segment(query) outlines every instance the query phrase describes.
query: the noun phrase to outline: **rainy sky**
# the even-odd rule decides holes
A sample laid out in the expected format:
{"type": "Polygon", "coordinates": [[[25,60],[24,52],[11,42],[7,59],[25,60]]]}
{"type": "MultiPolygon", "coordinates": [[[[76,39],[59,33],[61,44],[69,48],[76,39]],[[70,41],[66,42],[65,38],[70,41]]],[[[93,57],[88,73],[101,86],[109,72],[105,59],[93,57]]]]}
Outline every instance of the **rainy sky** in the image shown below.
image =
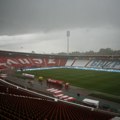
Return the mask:
{"type": "Polygon", "coordinates": [[[120,0],[0,0],[0,50],[5,50],[23,52],[29,52],[34,51],[37,53],[50,53],[67,52],[67,39],[66,32],[70,30],[69,45],[69,52],[77,51],[81,52],[90,51],[88,50],[98,51],[102,48],[110,48],[114,50],[120,50],[120,0]]]}

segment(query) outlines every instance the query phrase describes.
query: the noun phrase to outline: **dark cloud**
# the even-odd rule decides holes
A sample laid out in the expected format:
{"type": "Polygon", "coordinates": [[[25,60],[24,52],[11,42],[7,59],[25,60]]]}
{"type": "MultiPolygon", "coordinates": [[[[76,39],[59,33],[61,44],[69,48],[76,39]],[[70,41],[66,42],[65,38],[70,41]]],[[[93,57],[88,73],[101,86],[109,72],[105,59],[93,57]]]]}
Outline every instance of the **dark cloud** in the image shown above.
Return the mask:
{"type": "Polygon", "coordinates": [[[86,27],[87,28],[99,27],[104,26],[111,26],[115,29],[119,29],[120,27],[120,0],[0,0],[0,34],[3,35],[10,35],[27,33],[46,32],[56,30],[65,29],[82,28],[86,27]]]}
{"type": "Polygon", "coordinates": [[[106,48],[108,47],[116,50],[120,49],[120,0],[0,0],[0,49],[6,50],[25,51],[31,51],[33,50],[39,52],[46,52],[48,53],[53,52],[57,52],[66,51],[66,31],[69,30],[71,31],[70,42],[70,51],[79,51],[98,50],[101,48],[106,48]]]}

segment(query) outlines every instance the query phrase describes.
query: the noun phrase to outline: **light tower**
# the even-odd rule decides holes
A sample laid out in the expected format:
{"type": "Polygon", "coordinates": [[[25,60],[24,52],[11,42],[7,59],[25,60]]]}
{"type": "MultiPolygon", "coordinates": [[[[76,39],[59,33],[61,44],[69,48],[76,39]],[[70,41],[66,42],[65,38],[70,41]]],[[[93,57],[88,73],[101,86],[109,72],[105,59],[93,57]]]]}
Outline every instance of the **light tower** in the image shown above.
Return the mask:
{"type": "Polygon", "coordinates": [[[70,31],[67,31],[67,54],[69,54],[69,43],[70,31]]]}

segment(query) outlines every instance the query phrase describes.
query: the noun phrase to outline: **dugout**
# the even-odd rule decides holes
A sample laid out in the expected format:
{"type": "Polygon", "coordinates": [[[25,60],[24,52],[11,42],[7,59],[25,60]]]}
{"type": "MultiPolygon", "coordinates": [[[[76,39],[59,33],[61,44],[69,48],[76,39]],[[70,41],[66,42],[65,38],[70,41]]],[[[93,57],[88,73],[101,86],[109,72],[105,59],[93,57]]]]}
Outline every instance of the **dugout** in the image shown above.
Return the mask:
{"type": "Polygon", "coordinates": [[[89,106],[93,106],[94,107],[99,108],[99,102],[100,101],[96,100],[85,98],[85,100],[84,98],[82,102],[89,106]]]}
{"type": "Polygon", "coordinates": [[[24,73],[22,73],[22,76],[26,78],[34,79],[35,77],[35,75],[24,73]]]}
{"type": "Polygon", "coordinates": [[[51,78],[47,79],[47,85],[50,87],[59,88],[57,89],[62,89],[63,85],[63,81],[59,80],[49,79],[51,78]]]}

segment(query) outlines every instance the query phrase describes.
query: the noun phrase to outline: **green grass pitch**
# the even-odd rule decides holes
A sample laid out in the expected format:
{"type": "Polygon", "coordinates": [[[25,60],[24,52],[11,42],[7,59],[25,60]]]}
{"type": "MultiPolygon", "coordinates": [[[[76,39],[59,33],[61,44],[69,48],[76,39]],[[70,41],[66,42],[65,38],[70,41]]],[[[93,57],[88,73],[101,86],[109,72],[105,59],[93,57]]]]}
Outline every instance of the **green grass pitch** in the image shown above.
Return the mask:
{"type": "Polygon", "coordinates": [[[27,71],[27,73],[33,74],[37,77],[39,76],[43,76],[45,78],[50,78],[58,80],[63,80],[65,82],[69,82],[70,84],[71,85],[76,86],[81,88],[85,88],[85,89],[97,91],[110,94],[118,96],[120,96],[120,73],[106,72],[96,71],[86,70],[70,69],[65,69],[61,68],[63,69],[51,69],[47,70],[31,71],[27,71]]]}

